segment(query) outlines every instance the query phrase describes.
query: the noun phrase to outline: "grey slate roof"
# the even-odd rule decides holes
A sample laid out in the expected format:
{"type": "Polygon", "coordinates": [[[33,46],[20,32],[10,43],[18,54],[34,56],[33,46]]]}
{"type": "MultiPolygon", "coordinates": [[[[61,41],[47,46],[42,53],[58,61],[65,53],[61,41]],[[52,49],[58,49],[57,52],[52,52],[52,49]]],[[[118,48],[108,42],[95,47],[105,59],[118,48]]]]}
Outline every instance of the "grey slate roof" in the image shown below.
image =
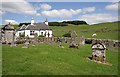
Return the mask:
{"type": "Polygon", "coordinates": [[[52,30],[48,27],[50,26],[43,23],[35,23],[35,25],[31,25],[31,24],[24,26],[20,27],[19,30],[52,30]]]}

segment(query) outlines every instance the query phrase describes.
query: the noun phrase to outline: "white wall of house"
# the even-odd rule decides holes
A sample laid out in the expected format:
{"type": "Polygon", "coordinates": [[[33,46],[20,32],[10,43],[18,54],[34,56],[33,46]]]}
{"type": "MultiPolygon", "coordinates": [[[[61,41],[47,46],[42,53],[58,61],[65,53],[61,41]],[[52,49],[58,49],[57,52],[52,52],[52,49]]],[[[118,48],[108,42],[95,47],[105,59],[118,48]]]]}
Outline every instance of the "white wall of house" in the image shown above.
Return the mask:
{"type": "Polygon", "coordinates": [[[34,34],[35,33],[37,33],[38,37],[40,35],[39,30],[35,30],[34,34]]]}
{"type": "Polygon", "coordinates": [[[30,34],[30,30],[25,30],[25,36],[27,36],[31,37],[30,34]]]}
{"type": "Polygon", "coordinates": [[[23,30],[21,31],[17,31],[15,35],[16,37],[20,37],[19,36],[20,33],[24,33],[26,31],[23,30]]]}
{"type": "Polygon", "coordinates": [[[50,34],[49,37],[52,37],[52,30],[45,30],[46,34],[47,34],[46,37],[48,37],[48,32],[50,34]]]}
{"type": "Polygon", "coordinates": [[[42,35],[42,32],[44,36],[46,32],[46,37],[48,37],[48,32],[50,34],[49,37],[52,37],[52,30],[40,30],[40,35],[42,35]]]}
{"type": "Polygon", "coordinates": [[[37,30],[25,30],[25,36],[29,36],[30,38],[34,38],[34,35],[31,35],[30,31],[34,31],[34,34],[37,33],[39,37],[39,31],[37,30]]]}
{"type": "Polygon", "coordinates": [[[45,30],[40,30],[39,33],[39,35],[42,35],[42,32],[44,36],[45,34],[45,30]]]}
{"type": "Polygon", "coordinates": [[[38,36],[43,34],[44,36],[46,32],[46,37],[48,37],[48,32],[50,34],[49,37],[52,37],[52,30],[39,30],[41,31],[37,30],[23,30],[21,31],[17,31],[16,33],[16,37],[19,37],[19,33],[24,33],[25,31],[25,36],[29,36],[30,38],[34,38],[34,35],[30,35],[30,31],[35,31],[33,32],[38,34],[38,36]]]}

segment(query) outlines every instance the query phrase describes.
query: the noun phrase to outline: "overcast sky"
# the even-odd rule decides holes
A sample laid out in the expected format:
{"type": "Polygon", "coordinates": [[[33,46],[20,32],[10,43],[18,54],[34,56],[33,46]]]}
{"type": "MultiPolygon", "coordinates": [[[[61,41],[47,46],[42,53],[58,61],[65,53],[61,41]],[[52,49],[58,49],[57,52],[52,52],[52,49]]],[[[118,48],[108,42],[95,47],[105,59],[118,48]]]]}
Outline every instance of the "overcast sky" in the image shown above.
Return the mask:
{"type": "MultiPolygon", "coordinates": [[[[44,2],[41,0],[37,0],[37,2],[36,2],[32,0],[16,0],[19,2],[4,2],[0,3],[3,6],[0,6],[0,16],[3,18],[0,18],[0,24],[5,24],[9,22],[15,23],[26,22],[30,22],[31,19],[34,18],[36,22],[44,22],[45,18],[49,18],[48,19],[49,22],[54,21],[73,20],[84,20],[89,24],[93,24],[105,22],[110,22],[117,21],[118,19],[118,4],[120,3],[114,2],[81,2],[44,2]]],[[[12,0],[7,0],[10,1],[14,1],[12,0]]],[[[73,0],[76,1],[78,0],[73,0]]],[[[91,0],[93,1],[95,0],[91,0]]],[[[119,0],[115,0],[117,1],[119,0]]]]}

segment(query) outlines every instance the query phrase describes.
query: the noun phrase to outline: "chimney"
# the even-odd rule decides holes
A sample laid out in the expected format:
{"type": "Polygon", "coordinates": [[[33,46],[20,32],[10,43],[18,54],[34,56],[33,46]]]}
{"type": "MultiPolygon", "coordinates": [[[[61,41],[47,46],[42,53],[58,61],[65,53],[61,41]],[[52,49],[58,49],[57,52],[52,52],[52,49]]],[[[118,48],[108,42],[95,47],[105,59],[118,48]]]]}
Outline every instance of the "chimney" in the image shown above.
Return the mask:
{"type": "Polygon", "coordinates": [[[32,25],[36,24],[35,23],[35,21],[32,17],[31,24],[32,25]]]}
{"type": "Polygon", "coordinates": [[[44,23],[47,25],[48,25],[48,22],[47,17],[44,23]]]}

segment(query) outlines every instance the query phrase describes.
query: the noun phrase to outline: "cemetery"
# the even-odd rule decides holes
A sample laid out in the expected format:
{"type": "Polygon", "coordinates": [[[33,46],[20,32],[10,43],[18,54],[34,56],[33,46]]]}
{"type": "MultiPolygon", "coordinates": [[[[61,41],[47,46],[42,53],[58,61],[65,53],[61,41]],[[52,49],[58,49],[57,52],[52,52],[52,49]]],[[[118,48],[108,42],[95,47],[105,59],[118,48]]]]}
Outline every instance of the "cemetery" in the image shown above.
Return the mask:
{"type": "MultiPolygon", "coordinates": [[[[16,37],[15,34],[16,30],[12,27],[10,27],[10,23],[9,25],[5,27],[3,36],[1,40],[2,40],[3,46],[2,44],[3,56],[3,75],[12,74],[19,75],[17,74],[28,75],[30,74],[33,75],[78,75],[103,75],[109,74],[110,75],[116,75],[118,71],[118,50],[120,47],[120,41],[116,40],[108,39],[103,39],[95,38],[100,35],[98,35],[94,34],[94,36],[92,35],[90,36],[94,38],[85,37],[84,35],[79,36],[77,31],[75,30],[71,30],[71,32],[70,37],[60,37],[55,36],[49,37],[49,31],[47,35],[47,33],[45,33],[45,37],[40,37],[35,35],[34,38],[31,38],[27,36],[23,37],[16,37]],[[97,71],[92,71],[95,70],[97,71]]],[[[54,35],[54,30],[53,33],[54,35]]]]}

